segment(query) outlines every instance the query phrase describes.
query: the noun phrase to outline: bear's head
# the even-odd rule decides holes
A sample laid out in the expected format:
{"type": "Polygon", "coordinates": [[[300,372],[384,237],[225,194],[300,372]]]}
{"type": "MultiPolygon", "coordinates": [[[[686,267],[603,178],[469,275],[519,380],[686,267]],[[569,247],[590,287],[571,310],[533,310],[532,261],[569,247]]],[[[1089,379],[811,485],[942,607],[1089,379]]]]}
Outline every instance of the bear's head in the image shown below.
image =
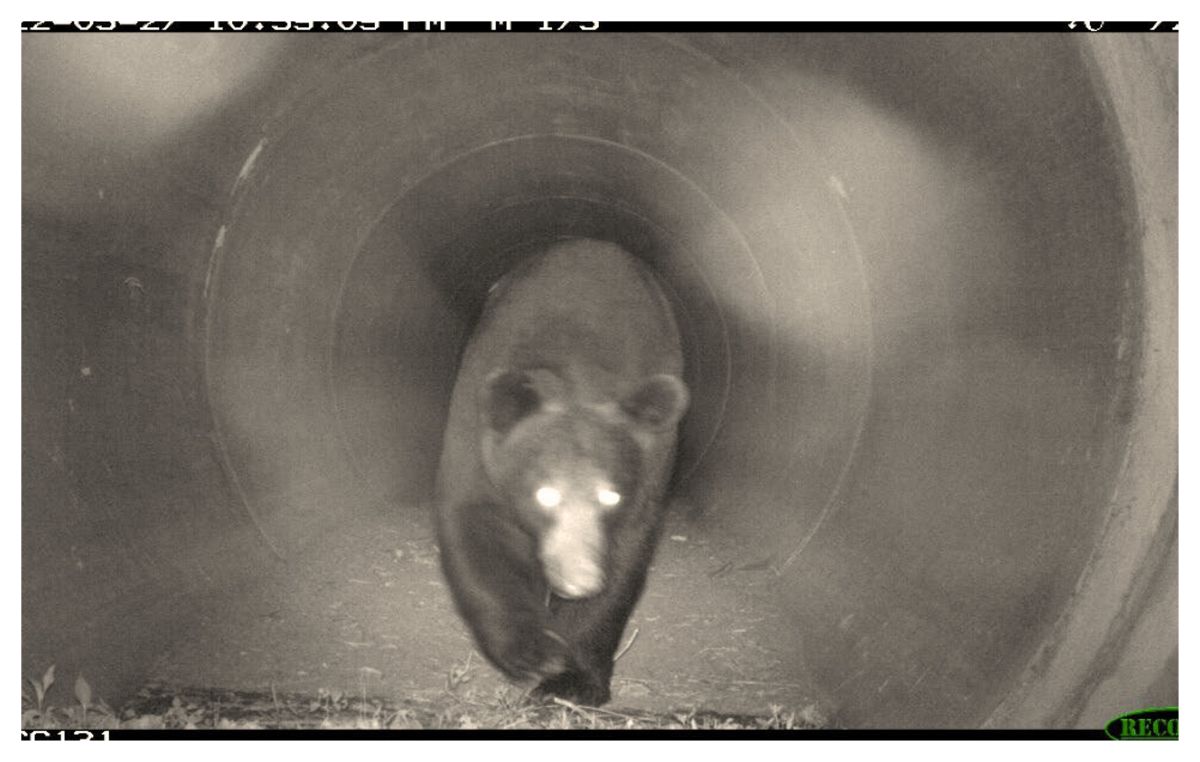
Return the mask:
{"type": "Polygon", "coordinates": [[[495,370],[487,376],[481,395],[484,467],[491,482],[515,509],[519,522],[537,541],[538,562],[551,589],[562,598],[585,598],[603,590],[610,531],[646,500],[647,491],[662,487],[645,483],[648,458],[672,447],[676,425],[688,406],[689,394],[681,379],[668,374],[650,375],[618,399],[585,402],[575,399],[561,378],[550,370],[495,370]]]}

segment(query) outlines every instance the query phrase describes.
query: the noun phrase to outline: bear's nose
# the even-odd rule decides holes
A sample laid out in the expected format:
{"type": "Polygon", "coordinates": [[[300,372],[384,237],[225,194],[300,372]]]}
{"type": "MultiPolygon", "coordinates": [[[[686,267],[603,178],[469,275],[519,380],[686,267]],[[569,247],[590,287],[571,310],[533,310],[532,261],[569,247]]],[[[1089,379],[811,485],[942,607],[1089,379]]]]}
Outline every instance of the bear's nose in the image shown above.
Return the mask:
{"type": "Polygon", "coordinates": [[[600,591],[599,585],[593,587],[578,585],[565,580],[553,586],[555,594],[562,598],[571,599],[579,599],[588,597],[600,591]]]}
{"type": "Polygon", "coordinates": [[[578,565],[573,569],[548,570],[548,581],[555,594],[565,599],[579,599],[594,595],[602,589],[604,582],[602,571],[596,565],[578,565]]]}

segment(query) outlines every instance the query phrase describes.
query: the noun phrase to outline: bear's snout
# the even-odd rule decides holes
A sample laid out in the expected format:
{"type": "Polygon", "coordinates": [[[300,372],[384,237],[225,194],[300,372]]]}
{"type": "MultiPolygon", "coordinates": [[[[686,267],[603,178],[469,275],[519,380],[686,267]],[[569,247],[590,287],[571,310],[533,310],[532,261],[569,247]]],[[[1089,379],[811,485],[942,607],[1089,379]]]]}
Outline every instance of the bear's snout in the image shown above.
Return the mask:
{"type": "Polygon", "coordinates": [[[602,571],[595,564],[590,564],[571,569],[556,568],[550,565],[545,567],[547,579],[554,593],[560,597],[570,599],[586,598],[596,594],[603,588],[604,580],[602,571]]]}
{"type": "Polygon", "coordinates": [[[605,581],[602,565],[603,543],[603,533],[598,516],[585,514],[560,520],[544,535],[540,555],[541,564],[548,583],[555,594],[561,597],[571,599],[585,598],[600,593],[605,581]]]}

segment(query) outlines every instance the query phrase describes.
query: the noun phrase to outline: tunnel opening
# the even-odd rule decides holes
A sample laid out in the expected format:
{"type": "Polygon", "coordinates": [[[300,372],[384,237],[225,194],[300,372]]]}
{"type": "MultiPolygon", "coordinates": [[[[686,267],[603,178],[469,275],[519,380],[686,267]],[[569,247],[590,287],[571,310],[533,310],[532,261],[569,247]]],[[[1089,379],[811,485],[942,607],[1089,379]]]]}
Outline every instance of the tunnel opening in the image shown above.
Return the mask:
{"type": "MultiPolygon", "coordinates": [[[[649,264],[666,287],[681,326],[693,406],[684,425],[672,517],[646,599],[631,624],[643,633],[619,667],[618,701],[650,707],[689,701],[751,713],[770,701],[817,702],[847,725],[978,724],[1011,695],[1101,551],[1147,399],[1142,391],[1160,311],[1139,226],[1147,213],[1135,156],[1113,122],[1112,60],[1067,39],[811,35],[728,36],[616,35],[536,38],[419,35],[360,43],[311,64],[312,47],[284,47],[272,77],[308,76],[278,101],[232,100],[214,123],[257,125],[226,197],[209,192],[172,244],[117,260],[92,257],[95,234],[49,235],[77,211],[43,203],[26,225],[26,383],[33,419],[67,423],[27,428],[26,507],[68,504],[44,524],[62,528],[79,512],[105,530],[57,561],[49,537],[26,521],[26,632],[53,635],[24,654],[30,664],[70,645],[71,612],[50,617],[28,601],[69,597],[78,553],[131,592],[108,591],[126,610],[149,597],[145,621],[182,623],[197,600],[213,595],[203,628],[180,633],[159,672],[175,680],[212,686],[254,681],[312,689],[341,681],[359,688],[363,664],[386,675],[372,690],[415,694],[433,687],[470,649],[439,585],[427,506],[457,356],[490,286],[534,248],[563,236],[615,241],[649,264]],[[167,594],[161,570],[210,569],[167,594]],[[276,554],[273,562],[244,549],[255,536],[276,554]],[[72,365],[75,343],[86,348],[86,375],[72,365]],[[31,390],[67,368],[74,381],[31,390]],[[63,272],[80,285],[78,299],[61,291],[63,272]],[[181,334],[196,356],[166,348],[181,334]],[[217,594],[219,567],[237,592],[217,594]]],[[[1147,527],[1170,521],[1169,500],[1149,490],[1147,527]]],[[[193,135],[173,138],[203,157],[226,150],[193,135]]]]}

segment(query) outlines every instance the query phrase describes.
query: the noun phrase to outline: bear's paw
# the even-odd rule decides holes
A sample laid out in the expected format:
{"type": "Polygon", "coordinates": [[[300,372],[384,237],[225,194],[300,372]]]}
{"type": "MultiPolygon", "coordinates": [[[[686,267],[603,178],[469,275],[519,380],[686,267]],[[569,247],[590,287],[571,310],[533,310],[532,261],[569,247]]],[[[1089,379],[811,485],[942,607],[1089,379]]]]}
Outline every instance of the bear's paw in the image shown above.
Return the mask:
{"type": "Polygon", "coordinates": [[[531,695],[534,700],[547,702],[557,697],[579,705],[596,707],[607,703],[611,697],[608,681],[582,671],[572,669],[543,680],[534,690],[531,695]]]}

